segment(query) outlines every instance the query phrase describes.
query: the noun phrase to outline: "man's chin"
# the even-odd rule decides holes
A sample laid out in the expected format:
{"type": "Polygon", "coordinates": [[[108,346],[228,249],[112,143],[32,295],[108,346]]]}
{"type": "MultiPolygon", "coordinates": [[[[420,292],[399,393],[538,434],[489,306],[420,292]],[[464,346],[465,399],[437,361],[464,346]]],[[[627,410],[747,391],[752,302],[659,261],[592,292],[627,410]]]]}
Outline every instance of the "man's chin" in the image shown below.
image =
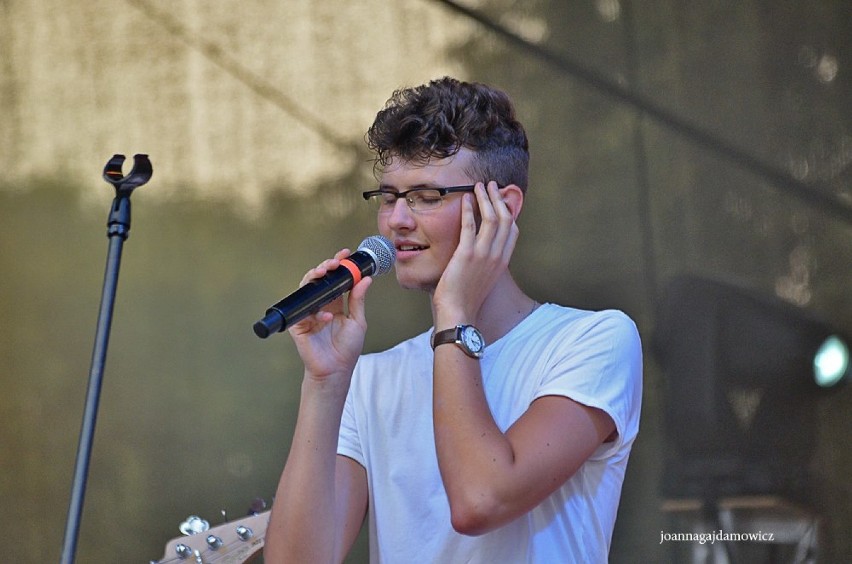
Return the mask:
{"type": "Polygon", "coordinates": [[[431,293],[435,290],[436,282],[420,280],[404,276],[401,276],[397,271],[397,281],[400,287],[407,290],[417,290],[431,293]]]}

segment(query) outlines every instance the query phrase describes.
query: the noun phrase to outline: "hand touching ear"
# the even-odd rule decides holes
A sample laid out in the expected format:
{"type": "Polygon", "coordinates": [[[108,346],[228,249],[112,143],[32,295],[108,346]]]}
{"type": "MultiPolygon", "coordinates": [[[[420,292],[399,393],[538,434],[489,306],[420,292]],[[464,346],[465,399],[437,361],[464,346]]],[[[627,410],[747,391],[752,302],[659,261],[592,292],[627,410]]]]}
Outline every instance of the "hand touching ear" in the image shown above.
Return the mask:
{"type": "Polygon", "coordinates": [[[519,188],[513,185],[500,189],[492,180],[486,189],[482,183],[477,183],[473,196],[465,194],[462,202],[461,227],[459,243],[436,288],[433,301],[436,313],[441,312],[454,322],[474,323],[483,302],[498,280],[507,270],[519,233],[515,220],[522,204],[523,197],[519,188]],[[480,220],[478,230],[474,205],[478,208],[480,220]]]}

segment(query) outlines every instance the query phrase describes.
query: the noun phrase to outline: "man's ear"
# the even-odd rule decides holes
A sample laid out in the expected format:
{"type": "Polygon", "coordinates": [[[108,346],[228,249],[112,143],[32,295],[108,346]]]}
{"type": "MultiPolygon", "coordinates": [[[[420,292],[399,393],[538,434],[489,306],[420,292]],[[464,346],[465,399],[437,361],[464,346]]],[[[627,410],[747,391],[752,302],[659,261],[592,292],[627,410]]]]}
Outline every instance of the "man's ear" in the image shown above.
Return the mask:
{"type": "Polygon", "coordinates": [[[500,194],[502,195],[503,199],[516,222],[523,206],[524,198],[524,193],[518,185],[511,184],[499,189],[500,194]]]}

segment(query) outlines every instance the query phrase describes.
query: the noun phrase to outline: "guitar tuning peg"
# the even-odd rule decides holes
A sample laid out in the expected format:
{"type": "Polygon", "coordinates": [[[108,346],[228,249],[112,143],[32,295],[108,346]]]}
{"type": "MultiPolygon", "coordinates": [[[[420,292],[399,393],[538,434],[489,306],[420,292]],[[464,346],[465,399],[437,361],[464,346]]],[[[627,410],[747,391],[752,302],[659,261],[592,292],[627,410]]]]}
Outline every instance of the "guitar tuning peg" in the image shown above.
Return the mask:
{"type": "Polygon", "coordinates": [[[267,504],[265,500],[261,497],[257,497],[251,502],[248,514],[253,516],[262,512],[267,508],[267,504]]]}
{"type": "Polygon", "coordinates": [[[222,516],[224,522],[226,522],[228,521],[227,512],[225,509],[221,509],[220,512],[222,516]]]}
{"type": "Polygon", "coordinates": [[[189,536],[207,531],[210,527],[207,521],[195,515],[190,515],[185,521],[180,524],[179,529],[182,534],[189,536]]]}

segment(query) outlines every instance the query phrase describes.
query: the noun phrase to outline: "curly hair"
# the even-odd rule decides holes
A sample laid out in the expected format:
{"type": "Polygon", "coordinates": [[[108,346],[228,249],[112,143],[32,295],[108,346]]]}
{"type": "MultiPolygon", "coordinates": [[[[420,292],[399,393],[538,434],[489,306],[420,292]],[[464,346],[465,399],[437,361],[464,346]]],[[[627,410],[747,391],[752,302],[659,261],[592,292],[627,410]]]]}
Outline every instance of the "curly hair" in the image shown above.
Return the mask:
{"type": "Polygon", "coordinates": [[[447,76],[417,87],[396,90],[376,118],[366,135],[366,142],[375,155],[374,171],[378,172],[396,157],[408,162],[424,165],[432,159],[441,159],[454,155],[463,147],[474,151],[473,170],[466,171],[470,176],[484,182],[493,180],[502,186],[514,184],[526,192],[528,177],[529,152],[527,136],[522,125],[516,118],[514,106],[505,92],[480,83],[467,83],[447,76]]]}

